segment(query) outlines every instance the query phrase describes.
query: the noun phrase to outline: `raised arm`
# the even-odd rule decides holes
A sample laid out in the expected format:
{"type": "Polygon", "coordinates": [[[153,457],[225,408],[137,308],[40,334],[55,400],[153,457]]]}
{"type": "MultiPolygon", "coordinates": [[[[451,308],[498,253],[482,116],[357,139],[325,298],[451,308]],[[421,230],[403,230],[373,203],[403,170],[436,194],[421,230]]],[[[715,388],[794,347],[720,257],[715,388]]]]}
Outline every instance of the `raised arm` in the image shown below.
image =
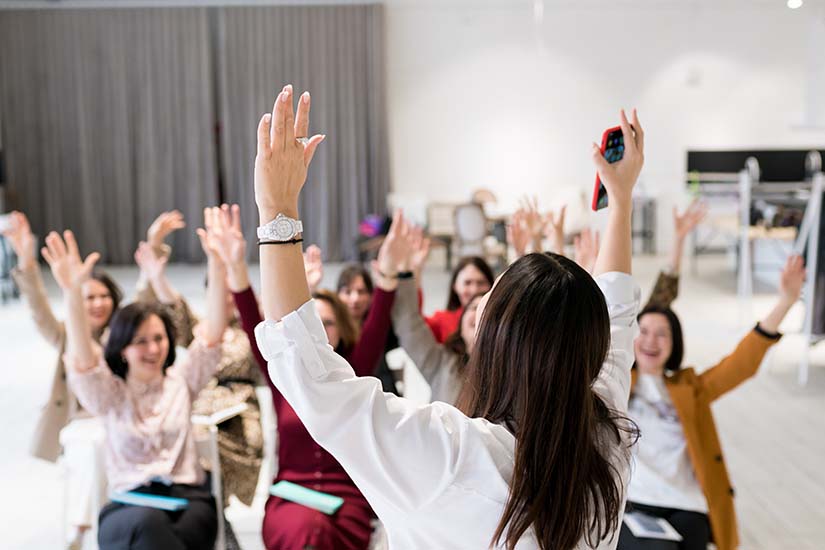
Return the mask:
{"type": "Polygon", "coordinates": [[[38,330],[45,339],[54,347],[58,347],[63,339],[64,329],[63,324],[55,317],[48,299],[36,258],[35,239],[31,231],[27,217],[22,212],[14,211],[11,215],[11,227],[2,233],[9,241],[18,259],[18,265],[11,273],[20,291],[25,297],[33,319],[38,330]]]}
{"type": "Polygon", "coordinates": [[[263,320],[260,311],[257,300],[250,284],[246,259],[246,243],[242,232],[240,207],[236,203],[230,206],[222,205],[219,217],[213,220],[215,226],[220,226],[220,231],[213,232],[212,245],[226,268],[228,289],[231,293],[240,318],[240,323],[249,340],[254,357],[266,381],[274,395],[278,394],[267,373],[267,364],[258,347],[255,340],[255,327],[263,320]]]}
{"type": "Polygon", "coordinates": [[[157,300],[164,305],[170,306],[179,301],[180,295],[171,284],[166,275],[166,268],[168,260],[168,254],[160,254],[147,242],[141,240],[135,252],[134,257],[136,263],[140,269],[140,273],[139,280],[145,280],[152,290],[157,300]]]}
{"type": "Polygon", "coordinates": [[[202,323],[203,329],[200,335],[208,346],[213,346],[221,342],[227,323],[227,305],[226,267],[220,257],[216,242],[220,238],[219,234],[222,229],[218,222],[221,215],[221,209],[214,207],[204,209],[204,219],[206,229],[198,228],[197,233],[204,251],[207,256],[207,311],[205,319],[202,323]]]}
{"type": "Polygon", "coordinates": [[[602,243],[594,268],[594,277],[609,272],[632,273],[632,242],[631,238],[632,192],[644,161],[644,133],[634,108],[632,115],[635,133],[623,110],[620,114],[621,126],[624,138],[625,148],[623,159],[611,164],[602,156],[599,146],[593,143],[592,148],[592,156],[601,180],[607,191],[609,203],[607,225],[602,238],[602,243]]]}
{"type": "Polygon", "coordinates": [[[550,240],[552,252],[560,255],[564,255],[565,236],[564,231],[566,212],[566,205],[563,205],[557,214],[551,211],[545,213],[544,222],[544,236],[550,240]]]}
{"type": "Polygon", "coordinates": [[[594,268],[599,249],[599,232],[585,227],[574,239],[574,261],[590,273],[593,273],[594,268]]]}
{"type": "Polygon", "coordinates": [[[707,396],[709,400],[713,400],[736,387],[756,373],[768,349],[780,339],[779,326],[793,305],[799,298],[806,275],[803,261],[800,256],[790,256],[781,275],[779,296],[775,305],[765,318],[760,321],[754,330],[747,334],[732,353],[715,366],[701,373],[699,377],[701,389],[707,396]]]}
{"type": "MultiPolygon", "coordinates": [[[[185,227],[185,222],[182,214],[176,210],[163,212],[154,220],[147,230],[146,241],[157,256],[168,259],[171,255],[172,248],[164,242],[169,234],[185,227]]],[[[155,296],[145,272],[141,269],[136,286],[138,294],[137,300],[150,302],[156,300],[157,296],[155,296]]]]}
{"type": "Polygon", "coordinates": [[[674,205],[673,211],[674,233],[674,240],[671,252],[669,264],[667,268],[668,273],[672,275],[678,276],[680,272],[685,240],[690,233],[693,232],[700,222],[706,217],[708,210],[708,204],[696,198],[688,207],[684,213],[680,214],[674,205]]]}
{"type": "Polygon", "coordinates": [[[397,274],[408,270],[415,261],[416,252],[420,247],[418,231],[409,224],[400,210],[395,210],[391,227],[379,253],[377,270],[392,277],[376,277],[376,284],[380,289],[393,290],[397,288],[395,302],[392,308],[392,317],[393,327],[401,345],[416,364],[425,380],[430,383],[439,368],[449,360],[450,352],[437,342],[432,332],[424,320],[419,310],[417,288],[414,279],[397,280],[397,274]]]}
{"type": "MultiPolygon", "coordinates": [[[[308,92],[299,97],[297,118],[293,113],[293,98],[292,85],[287,85],[278,96],[272,112],[263,116],[258,126],[258,144],[255,165],[255,194],[261,226],[271,221],[279,214],[298,219],[298,196],[306,180],[307,168],[314,153],[324,136],[318,135],[308,138],[310,97],[308,92]]],[[[270,320],[278,320],[288,313],[295,311],[311,298],[306,278],[301,247],[299,243],[260,245],[261,294],[264,316],[270,320]]]]}
{"type": "Polygon", "coordinates": [[[101,256],[95,251],[86,257],[85,261],[81,259],[76,241],[72,231],[66,230],[62,238],[55,232],[51,232],[46,238],[46,245],[41,252],[51,268],[54,278],[62,290],[67,304],[67,314],[66,327],[67,339],[66,354],[73,359],[72,365],[79,371],[92,369],[96,364],[99,357],[99,350],[93,340],[81,290],[83,283],[88,279],[95,264],[101,256]]]}

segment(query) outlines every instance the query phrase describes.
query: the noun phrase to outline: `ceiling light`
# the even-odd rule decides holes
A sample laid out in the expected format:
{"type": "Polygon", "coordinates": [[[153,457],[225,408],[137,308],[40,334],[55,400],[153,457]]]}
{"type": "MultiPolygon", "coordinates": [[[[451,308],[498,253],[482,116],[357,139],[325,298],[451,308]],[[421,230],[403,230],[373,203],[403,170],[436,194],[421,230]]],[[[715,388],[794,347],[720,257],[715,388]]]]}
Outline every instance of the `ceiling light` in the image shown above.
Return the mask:
{"type": "Polygon", "coordinates": [[[791,9],[796,9],[800,8],[803,4],[803,0],[787,0],[787,7],[791,9]]]}

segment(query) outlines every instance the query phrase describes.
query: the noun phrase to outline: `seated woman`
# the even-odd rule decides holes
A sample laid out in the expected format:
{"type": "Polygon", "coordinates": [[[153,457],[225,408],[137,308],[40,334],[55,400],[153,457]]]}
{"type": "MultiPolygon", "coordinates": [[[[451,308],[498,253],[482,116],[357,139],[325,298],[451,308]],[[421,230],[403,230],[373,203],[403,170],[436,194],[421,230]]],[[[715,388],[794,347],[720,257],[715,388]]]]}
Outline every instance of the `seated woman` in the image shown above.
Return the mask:
{"type": "MultiPolygon", "coordinates": [[[[373,299],[374,285],[369,271],[361,264],[354,263],[345,266],[339,275],[336,288],[338,297],[346,306],[353,320],[359,328],[363,326],[369,314],[373,299]]],[[[396,349],[399,345],[396,335],[391,325],[384,347],[373,375],[381,381],[384,391],[400,395],[394,374],[387,363],[385,356],[386,352],[396,349]]],[[[307,274],[307,279],[310,289],[314,291],[320,278],[314,275],[321,267],[320,252],[315,246],[310,246],[305,253],[305,259],[307,274]]]]}
{"type": "MultiPolygon", "coordinates": [[[[626,147],[623,159],[609,165],[594,143],[591,154],[610,198],[606,236],[596,264],[596,280],[574,262],[554,254],[529,254],[509,267],[479,305],[480,324],[458,408],[441,402],[422,406],[382,392],[377,380],[360,376],[330,347],[307,288],[299,239],[260,239],[262,303],[266,320],[255,329],[258,343],[269,364],[269,375],[313,436],[342,463],[385,525],[391,547],[423,549],[615,549],[630,475],[630,447],[634,431],[623,416],[627,409],[639,293],[631,277],[631,195],[643,163],[644,133],[635,112],[632,127],[622,112],[621,121],[626,147]]],[[[259,122],[255,175],[255,195],[263,235],[285,218],[295,218],[307,168],[323,136],[308,137],[310,96],[303,93],[294,115],[292,86],[286,86],[278,95],[272,114],[266,113],[259,122]]],[[[379,256],[380,271],[388,278],[398,277],[403,260],[389,253],[379,256]]],[[[391,228],[386,241],[396,238],[396,229],[391,228]]]]}
{"type": "Polygon", "coordinates": [[[461,259],[453,270],[449,287],[449,295],[446,309],[436,311],[425,319],[437,341],[441,344],[458,329],[462,310],[474,296],[485,293],[491,289],[494,281],[493,271],[483,258],[472,256],[461,259]]]}
{"type": "MultiPolygon", "coordinates": [[[[453,405],[457,402],[466,374],[466,366],[474,344],[477,319],[476,310],[483,294],[474,295],[461,310],[458,329],[448,336],[443,344],[438,342],[421,315],[419,304],[418,281],[413,277],[406,276],[397,281],[396,296],[392,311],[392,321],[400,344],[416,365],[431,389],[431,400],[444,402],[453,405]]],[[[393,220],[397,237],[387,242],[388,252],[403,261],[397,268],[408,275],[419,272],[416,257],[421,257],[419,250],[427,245],[425,241],[415,237],[415,231],[411,229],[401,213],[397,210],[393,220]]]]}
{"type": "MultiPolygon", "coordinates": [[[[259,477],[263,454],[263,439],[258,401],[254,390],[262,381],[247,335],[240,326],[232,294],[226,289],[227,328],[224,332],[222,342],[222,355],[218,369],[199,394],[192,407],[193,415],[208,415],[244,403],[247,408],[238,415],[221,422],[218,427],[218,446],[222,476],[224,507],[228,506],[229,496],[234,495],[247,506],[252,504],[259,477]]],[[[171,250],[167,245],[161,248],[147,241],[141,243],[135,255],[136,262],[141,269],[141,280],[145,281],[145,288],[139,295],[142,301],[161,303],[167,308],[177,330],[178,345],[188,345],[192,340],[194,330],[200,321],[191,311],[186,302],[170,283],[166,275],[167,259],[171,250]]],[[[211,242],[222,237],[213,230],[213,220],[222,215],[221,209],[214,207],[204,209],[204,223],[211,242]]],[[[206,426],[194,426],[197,439],[208,437],[206,426]]],[[[235,536],[227,522],[227,535],[231,540],[235,536]]],[[[208,470],[211,466],[203,457],[200,462],[208,470]]],[[[228,212],[228,206],[224,204],[223,209],[228,212]]]]}
{"type": "Polygon", "coordinates": [[[675,296],[675,283],[668,289],[661,277],[650,303],[639,314],[640,335],[635,342],[635,359],[628,415],[639,425],[641,435],[635,454],[635,468],[628,492],[628,509],[665,519],[684,537],[681,543],[635,538],[626,525],[622,528],[619,545],[624,550],[705,550],[712,539],[719,550],[733,550],[739,546],[731,483],[724,462],[710,404],[754,375],[768,350],[780,339],[779,325],[799,296],[806,275],[801,257],[790,257],[782,273],[779,299],[772,311],[741,340],[732,353],[714,366],[699,373],[692,368],[682,368],[684,345],[680,320],[668,305],[675,296]]]}
{"type": "Polygon", "coordinates": [[[116,313],[110,325],[110,336],[104,351],[90,336],[89,322],[83,303],[81,289],[99,255],[94,253],[82,261],[73,234],[66,230],[63,241],[54,231],[47,238],[43,254],[51,267],[54,278],[62,289],[68,307],[66,356],[69,384],[86,410],[103,418],[105,427],[106,471],[112,492],[136,491],[188,499],[188,505],[183,511],[171,512],[147,507],[110,503],[100,512],[98,540],[100,549],[208,549],[214,544],[217,527],[216,507],[199,462],[190,420],[192,401],[217,368],[221,354],[220,342],[225,326],[224,272],[203,238],[202,243],[209,259],[208,315],[200,333],[189,347],[187,358],[176,362],[174,329],[164,310],[148,304],[134,303],[116,313]]]}
{"type": "MultiPolygon", "coordinates": [[[[272,393],[278,432],[278,471],[273,482],[286,481],[343,498],[345,502],[334,515],[327,515],[309,507],[271,495],[266,503],[262,531],[264,545],[271,550],[304,550],[308,548],[323,549],[364,550],[368,547],[372,531],[371,523],[374,513],[364,497],[338,462],[312,438],[284,396],[271,382],[267,372],[267,364],[256,345],[253,351],[272,393]]],[[[369,313],[359,333],[344,305],[335,294],[327,291],[315,291],[317,313],[322,320],[327,339],[334,350],[348,361],[360,376],[371,376],[383,350],[389,328],[394,293],[379,289],[375,291],[369,313]]],[[[224,211],[218,223],[220,236],[218,251],[227,267],[228,285],[234,296],[242,327],[252,340],[255,328],[262,320],[257,300],[250,285],[245,257],[247,247],[242,233],[238,207],[233,205],[231,213],[224,211]]]]}
{"type": "MultiPolygon", "coordinates": [[[[33,456],[52,462],[60,458],[66,467],[67,501],[73,504],[67,509],[68,531],[67,549],[76,550],[82,548],[84,534],[91,529],[100,507],[107,499],[106,481],[103,464],[103,449],[104,433],[102,423],[82,407],[66,382],[66,372],[63,358],[66,342],[66,327],[55,316],[50,306],[37,261],[34,236],[31,231],[27,217],[22,212],[12,212],[10,229],[4,233],[18,258],[18,266],[11,272],[15,282],[25,298],[38,331],[58,352],[48,401],[41,411],[36,427],[30,451],[33,456]]],[[[95,269],[81,287],[84,308],[88,317],[92,335],[96,342],[105,341],[110,320],[119,307],[123,293],[110,276],[95,269]]]]}

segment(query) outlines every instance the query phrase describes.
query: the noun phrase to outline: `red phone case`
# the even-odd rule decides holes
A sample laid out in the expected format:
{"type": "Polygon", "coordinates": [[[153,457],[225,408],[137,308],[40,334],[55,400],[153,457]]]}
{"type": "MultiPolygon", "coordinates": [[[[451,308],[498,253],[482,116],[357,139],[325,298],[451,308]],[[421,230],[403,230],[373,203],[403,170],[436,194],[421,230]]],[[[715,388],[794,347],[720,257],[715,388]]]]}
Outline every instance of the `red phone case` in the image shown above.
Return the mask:
{"type": "MultiPolygon", "coordinates": [[[[597,206],[601,182],[597,171],[596,175],[591,207],[593,211],[597,211],[597,206]]],[[[605,130],[602,137],[600,151],[603,156],[605,154],[609,134],[617,131],[621,131],[621,126],[617,126],[605,130]]]]}

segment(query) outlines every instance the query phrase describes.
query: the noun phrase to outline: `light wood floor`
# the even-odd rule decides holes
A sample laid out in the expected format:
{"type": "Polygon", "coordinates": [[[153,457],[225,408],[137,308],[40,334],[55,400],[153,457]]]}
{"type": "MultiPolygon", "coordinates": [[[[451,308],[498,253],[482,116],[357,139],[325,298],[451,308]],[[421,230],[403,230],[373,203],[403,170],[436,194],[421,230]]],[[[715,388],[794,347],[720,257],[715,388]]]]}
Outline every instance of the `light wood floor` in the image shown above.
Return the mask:
{"type": "MultiPolygon", "coordinates": [[[[778,344],[757,377],[718,401],[714,411],[734,486],[743,550],[822,550],[825,546],[825,345],[814,350],[814,366],[808,386],[803,389],[796,384],[796,368],[803,350],[800,337],[792,333],[801,327],[802,308],[796,307],[783,327],[789,334],[778,344]]],[[[2,549],[61,549],[62,481],[59,467],[28,457],[28,440],[39,410],[46,396],[56,353],[36,334],[25,307],[18,302],[0,306],[0,366],[5,374],[0,381],[0,439],[4,448],[0,456],[0,514],[3,536],[2,549]]],[[[686,361],[698,367],[710,366],[731,350],[737,341],[772,304],[772,294],[757,294],[751,305],[752,313],[740,314],[735,297],[735,278],[723,259],[702,260],[698,276],[685,275],[676,308],[683,321],[687,348],[686,361]]],[[[262,549],[259,532],[263,501],[259,499],[251,509],[235,504],[228,512],[247,550],[262,549]]],[[[198,311],[202,311],[203,267],[176,265],[170,268],[171,279],[198,311]]],[[[442,269],[431,268],[425,275],[425,310],[429,311],[444,304],[448,277],[442,269]]],[[[637,258],[635,272],[644,292],[649,290],[661,261],[656,258],[637,258]]],[[[133,268],[117,268],[110,270],[125,288],[131,288],[137,276],[133,268]]],[[[56,311],[64,310],[49,275],[45,276],[56,311]]],[[[339,267],[329,266],[325,278],[328,287],[333,285],[339,267]]]]}

